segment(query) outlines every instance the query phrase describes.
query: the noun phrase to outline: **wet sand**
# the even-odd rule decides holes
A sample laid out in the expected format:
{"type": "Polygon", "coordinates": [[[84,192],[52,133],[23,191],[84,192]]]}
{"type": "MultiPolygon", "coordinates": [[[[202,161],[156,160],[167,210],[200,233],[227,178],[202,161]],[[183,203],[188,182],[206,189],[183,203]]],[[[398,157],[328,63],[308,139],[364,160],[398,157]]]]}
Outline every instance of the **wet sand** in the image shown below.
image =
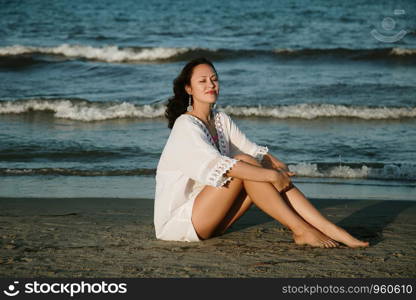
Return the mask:
{"type": "Polygon", "coordinates": [[[181,278],[188,277],[292,277],[407,278],[416,276],[416,201],[388,201],[311,199],[313,203],[331,220],[361,239],[370,241],[371,247],[363,249],[351,249],[344,247],[333,249],[323,249],[294,245],[289,231],[254,207],[245,215],[224,235],[205,241],[196,243],[159,241],[155,239],[153,224],[153,200],[149,199],[77,198],[68,199],[0,198],[0,277],[64,277],[68,278],[83,277],[93,278],[100,277],[177,277],[181,278]]]}

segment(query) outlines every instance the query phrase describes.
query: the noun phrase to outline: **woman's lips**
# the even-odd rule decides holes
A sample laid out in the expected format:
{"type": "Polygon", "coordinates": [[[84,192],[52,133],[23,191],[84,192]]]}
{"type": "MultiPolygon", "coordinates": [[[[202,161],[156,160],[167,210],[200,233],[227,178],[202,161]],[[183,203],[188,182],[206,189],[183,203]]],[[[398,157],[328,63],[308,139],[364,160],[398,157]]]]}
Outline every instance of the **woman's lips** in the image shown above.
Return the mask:
{"type": "Polygon", "coordinates": [[[208,91],[207,94],[216,94],[216,92],[214,91],[208,91]]]}

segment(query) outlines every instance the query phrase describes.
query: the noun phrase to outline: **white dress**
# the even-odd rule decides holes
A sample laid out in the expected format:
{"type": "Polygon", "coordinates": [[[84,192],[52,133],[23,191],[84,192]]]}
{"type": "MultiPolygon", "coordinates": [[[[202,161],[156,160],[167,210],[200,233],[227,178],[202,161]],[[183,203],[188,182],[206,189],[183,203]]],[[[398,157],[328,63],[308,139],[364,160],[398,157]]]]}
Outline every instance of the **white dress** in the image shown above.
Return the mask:
{"type": "Polygon", "coordinates": [[[267,147],[259,146],[248,139],[239,129],[227,114],[213,110],[213,115],[218,136],[219,150],[216,146],[208,130],[202,121],[190,114],[183,114],[177,118],[172,129],[157,166],[154,211],[154,224],[157,239],[177,241],[200,241],[191,221],[193,203],[196,197],[206,184],[220,188],[232,178],[223,175],[238,161],[233,156],[239,153],[244,153],[252,156],[260,161],[268,151],[267,147]]]}

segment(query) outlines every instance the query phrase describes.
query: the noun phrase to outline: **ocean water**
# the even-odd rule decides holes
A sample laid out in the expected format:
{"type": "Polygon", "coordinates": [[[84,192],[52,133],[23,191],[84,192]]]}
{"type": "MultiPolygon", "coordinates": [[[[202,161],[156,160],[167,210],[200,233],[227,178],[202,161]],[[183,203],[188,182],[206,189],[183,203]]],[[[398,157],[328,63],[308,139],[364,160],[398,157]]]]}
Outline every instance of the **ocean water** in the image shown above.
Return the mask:
{"type": "Polygon", "coordinates": [[[187,61],[202,55],[212,60],[219,74],[221,90],[217,108],[228,113],[253,141],[268,146],[272,153],[286,162],[297,175],[293,180],[312,197],[364,199],[393,199],[416,200],[416,5],[415,1],[297,1],[175,1],[171,0],[125,1],[0,1],[0,197],[153,197],[155,168],[169,132],[163,115],[167,98],[172,94],[172,81],[187,61]]]}

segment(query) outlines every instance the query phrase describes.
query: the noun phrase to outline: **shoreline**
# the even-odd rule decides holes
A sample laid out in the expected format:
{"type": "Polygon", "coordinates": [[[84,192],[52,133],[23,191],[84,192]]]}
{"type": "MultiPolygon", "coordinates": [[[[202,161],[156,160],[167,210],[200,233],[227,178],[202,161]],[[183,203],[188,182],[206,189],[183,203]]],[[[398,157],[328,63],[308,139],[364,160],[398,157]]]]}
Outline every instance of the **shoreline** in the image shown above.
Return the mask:
{"type": "Polygon", "coordinates": [[[316,277],[339,278],[410,278],[416,276],[416,201],[409,201],[310,199],[325,216],[359,238],[370,242],[370,248],[352,249],[343,246],[335,249],[323,249],[295,245],[288,230],[253,206],[234,226],[223,235],[201,242],[171,242],[156,240],[153,227],[153,199],[131,198],[14,198],[1,197],[0,202],[0,277],[96,278],[100,277],[149,278],[184,278],[188,277],[233,278],[261,277],[266,278],[295,278],[316,277]]]}
{"type": "MultiPolygon", "coordinates": [[[[63,199],[84,198],[145,199],[153,199],[155,192],[155,176],[49,176],[23,176],[2,176],[2,187],[0,193],[0,199],[17,199],[22,198],[47,199],[52,198],[63,199]]],[[[416,184],[404,184],[404,182],[362,179],[323,178],[305,177],[294,177],[293,181],[308,198],[342,200],[373,200],[416,201],[416,184]]]]}

